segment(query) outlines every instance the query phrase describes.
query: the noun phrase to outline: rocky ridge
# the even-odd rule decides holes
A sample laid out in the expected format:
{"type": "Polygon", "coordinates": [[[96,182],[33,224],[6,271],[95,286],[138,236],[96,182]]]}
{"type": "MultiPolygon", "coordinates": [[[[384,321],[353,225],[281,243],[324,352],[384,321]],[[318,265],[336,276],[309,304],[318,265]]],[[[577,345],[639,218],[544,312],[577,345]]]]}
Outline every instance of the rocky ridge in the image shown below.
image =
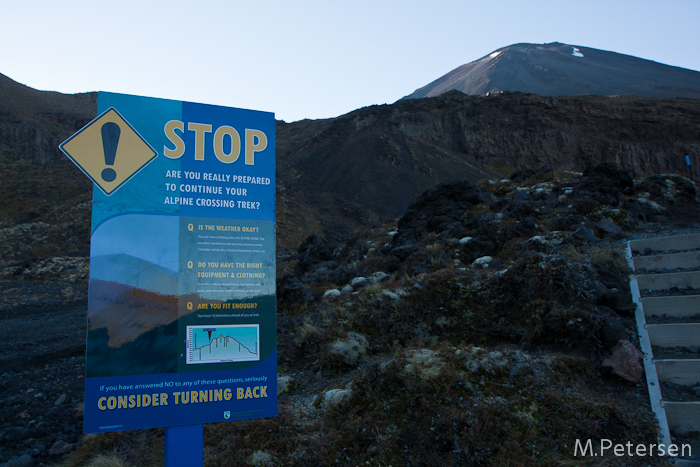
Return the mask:
{"type": "MultiPolygon", "coordinates": [[[[516,171],[544,167],[582,172],[589,165],[604,162],[617,164],[638,178],[665,172],[689,176],[684,157],[688,154],[694,167],[699,166],[700,142],[700,99],[674,99],[633,96],[593,96],[557,97],[509,92],[473,97],[456,90],[431,98],[403,100],[391,105],[371,106],[331,119],[276,123],[276,162],[278,242],[293,249],[311,233],[319,233],[334,241],[346,241],[355,231],[400,217],[413,197],[437,184],[452,180],[467,180],[473,183],[484,178],[506,178],[516,171]]],[[[13,185],[0,187],[5,202],[0,207],[0,226],[28,222],[54,223],[58,220],[50,215],[52,200],[73,198],[73,204],[81,205],[91,189],[84,176],[57,148],[60,143],[96,116],[96,93],[69,95],[33,90],[0,74],[0,174],[13,185]]],[[[85,209],[78,216],[90,215],[85,209]]]]}
{"type": "Polygon", "coordinates": [[[700,137],[696,131],[700,120],[700,101],[693,99],[657,99],[623,96],[544,97],[532,94],[504,93],[488,96],[468,96],[456,90],[434,98],[404,100],[391,105],[366,107],[334,119],[312,122],[280,123],[277,128],[278,177],[308,205],[322,209],[323,217],[354,226],[368,226],[373,222],[397,218],[403,213],[412,197],[437,184],[452,180],[467,180],[473,183],[484,178],[506,178],[516,171],[532,170],[541,167],[582,172],[587,166],[602,163],[617,164],[637,178],[662,173],[674,173],[688,177],[685,155],[689,156],[694,167],[700,164],[700,137]]]}

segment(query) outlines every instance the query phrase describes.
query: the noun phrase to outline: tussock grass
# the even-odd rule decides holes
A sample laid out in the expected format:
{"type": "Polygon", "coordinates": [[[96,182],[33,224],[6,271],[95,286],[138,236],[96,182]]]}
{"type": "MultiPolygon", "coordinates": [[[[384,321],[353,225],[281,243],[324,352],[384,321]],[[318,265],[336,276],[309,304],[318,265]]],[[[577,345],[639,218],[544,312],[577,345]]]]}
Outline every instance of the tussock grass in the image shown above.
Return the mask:
{"type": "Polygon", "coordinates": [[[115,455],[112,456],[108,455],[99,455],[95,457],[88,462],[85,467],[127,467],[129,466],[115,455]]]}
{"type": "Polygon", "coordinates": [[[631,267],[630,268],[624,255],[619,251],[609,247],[603,247],[601,248],[597,248],[590,252],[590,256],[593,262],[598,268],[606,270],[613,273],[628,275],[632,273],[631,267]]]}

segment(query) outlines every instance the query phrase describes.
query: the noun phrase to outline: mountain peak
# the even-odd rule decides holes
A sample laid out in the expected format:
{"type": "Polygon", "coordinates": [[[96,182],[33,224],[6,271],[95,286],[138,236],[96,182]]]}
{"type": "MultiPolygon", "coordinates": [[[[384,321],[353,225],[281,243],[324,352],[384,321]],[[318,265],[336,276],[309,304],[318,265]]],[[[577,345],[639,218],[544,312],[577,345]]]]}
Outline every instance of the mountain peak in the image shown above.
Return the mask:
{"type": "Polygon", "coordinates": [[[602,95],[633,95],[668,98],[700,98],[700,72],[672,66],[628,55],[581,46],[554,42],[542,44],[519,43],[498,49],[479,59],[459,67],[409,95],[405,99],[437,96],[451,90],[457,90],[472,95],[484,95],[505,91],[515,91],[550,96],[579,95],[589,94],[602,95]]]}

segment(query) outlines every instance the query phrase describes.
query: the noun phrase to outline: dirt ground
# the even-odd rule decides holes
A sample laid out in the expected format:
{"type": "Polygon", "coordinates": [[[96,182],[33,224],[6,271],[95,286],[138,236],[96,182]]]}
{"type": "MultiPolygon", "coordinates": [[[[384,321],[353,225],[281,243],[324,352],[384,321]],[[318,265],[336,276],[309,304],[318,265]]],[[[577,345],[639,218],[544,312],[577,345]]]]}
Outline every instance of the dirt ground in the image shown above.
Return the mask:
{"type": "Polygon", "coordinates": [[[24,465],[40,466],[57,464],[78,442],[82,433],[82,408],[84,385],[84,367],[85,335],[87,310],[86,287],[52,281],[0,281],[0,465],[3,466],[24,456],[24,465]]]}

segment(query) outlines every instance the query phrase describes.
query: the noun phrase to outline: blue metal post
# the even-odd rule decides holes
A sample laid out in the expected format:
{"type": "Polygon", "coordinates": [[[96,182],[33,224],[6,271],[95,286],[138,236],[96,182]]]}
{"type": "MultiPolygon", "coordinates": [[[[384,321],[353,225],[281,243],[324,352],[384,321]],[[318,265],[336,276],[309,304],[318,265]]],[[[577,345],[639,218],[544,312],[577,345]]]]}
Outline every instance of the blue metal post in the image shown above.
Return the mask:
{"type": "Polygon", "coordinates": [[[203,425],[188,425],[186,426],[165,427],[165,467],[203,467],[203,425]]]}

